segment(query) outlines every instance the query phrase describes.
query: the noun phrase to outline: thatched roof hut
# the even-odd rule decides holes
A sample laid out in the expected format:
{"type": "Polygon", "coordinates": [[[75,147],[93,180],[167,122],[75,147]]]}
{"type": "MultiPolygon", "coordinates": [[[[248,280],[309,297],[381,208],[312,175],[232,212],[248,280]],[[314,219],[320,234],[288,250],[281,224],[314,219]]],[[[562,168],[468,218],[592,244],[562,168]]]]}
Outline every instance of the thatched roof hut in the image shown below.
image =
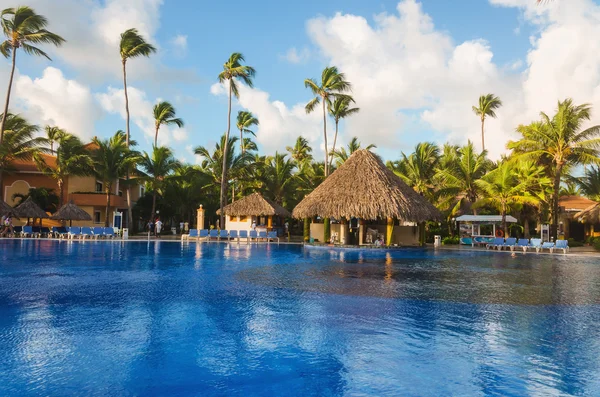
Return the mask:
{"type": "Polygon", "coordinates": [[[7,216],[14,217],[16,214],[15,208],[12,207],[2,200],[0,198],[0,216],[7,216]]]}
{"type": "Polygon", "coordinates": [[[343,164],[311,193],[300,202],[293,211],[293,217],[298,218],[310,218],[316,216],[334,218],[338,219],[355,217],[370,220],[390,218],[411,222],[421,222],[429,220],[438,220],[442,217],[439,211],[425,198],[418,194],[383,164],[380,158],[368,150],[364,149],[357,151],[343,164]]]}
{"type": "MultiPolygon", "coordinates": [[[[253,193],[224,207],[224,214],[230,216],[274,216],[289,217],[291,216],[290,212],[278,204],[264,197],[258,193],[253,193]]],[[[217,210],[217,214],[219,214],[221,210],[217,210]]]]}
{"type": "Polygon", "coordinates": [[[62,206],[59,210],[50,217],[50,219],[59,220],[65,220],[74,221],[72,220],[81,221],[91,221],[92,219],[90,215],[85,211],[76,206],[72,200],[66,204],[62,206]]]}
{"type": "Polygon", "coordinates": [[[19,217],[26,218],[49,218],[45,211],[41,208],[33,201],[31,197],[30,197],[14,209],[19,217]]]}
{"type": "Polygon", "coordinates": [[[600,203],[595,203],[574,215],[574,219],[581,221],[579,222],[592,223],[600,223],[600,203]]]}

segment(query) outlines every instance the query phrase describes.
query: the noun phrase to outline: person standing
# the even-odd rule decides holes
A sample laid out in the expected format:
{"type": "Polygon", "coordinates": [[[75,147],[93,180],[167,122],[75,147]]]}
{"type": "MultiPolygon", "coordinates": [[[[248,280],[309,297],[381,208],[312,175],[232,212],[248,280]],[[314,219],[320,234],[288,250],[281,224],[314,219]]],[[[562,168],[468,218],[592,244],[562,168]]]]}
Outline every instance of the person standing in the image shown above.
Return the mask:
{"type": "Polygon", "coordinates": [[[155,224],[155,234],[157,238],[160,238],[160,234],[162,227],[162,223],[160,219],[161,218],[157,218],[155,224]]]}

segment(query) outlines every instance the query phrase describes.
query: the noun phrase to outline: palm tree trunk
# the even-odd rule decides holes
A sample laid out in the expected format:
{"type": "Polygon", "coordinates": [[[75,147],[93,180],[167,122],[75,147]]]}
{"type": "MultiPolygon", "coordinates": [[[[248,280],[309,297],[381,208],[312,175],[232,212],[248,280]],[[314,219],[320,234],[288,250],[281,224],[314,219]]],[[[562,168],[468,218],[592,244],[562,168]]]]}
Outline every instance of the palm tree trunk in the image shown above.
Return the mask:
{"type": "Polygon", "coordinates": [[[506,212],[507,212],[505,204],[502,204],[502,228],[504,232],[505,237],[509,238],[508,232],[506,220],[506,212]]]}
{"type": "MultiPolygon", "coordinates": [[[[128,149],[130,145],[130,118],[128,98],[127,84],[126,71],[126,59],[122,59],[123,77],[125,99],[126,119],[126,143],[128,149]]],[[[127,187],[126,188],[126,197],[128,209],[127,218],[127,226],[131,229],[133,222],[132,207],[131,192],[131,188],[129,183],[130,175],[130,171],[128,167],[126,174],[127,187]]]]}
{"type": "Polygon", "coordinates": [[[157,141],[159,130],[159,125],[156,125],[155,132],[154,147],[157,147],[157,141]]]}
{"type": "MultiPolygon", "coordinates": [[[[334,140],[331,153],[334,154],[335,152],[336,143],[337,139],[338,131],[338,126],[339,120],[336,119],[335,122],[335,131],[334,140]]],[[[333,158],[333,155],[330,160],[329,166],[329,170],[332,166],[333,158]]]]}
{"type": "Polygon", "coordinates": [[[483,116],[481,119],[481,130],[482,148],[482,152],[485,151],[484,133],[484,123],[485,119],[483,116]]]}
{"type": "Polygon", "coordinates": [[[524,238],[529,239],[530,237],[529,225],[529,221],[528,217],[526,217],[523,223],[524,231],[524,238]]]}
{"type": "Polygon", "coordinates": [[[105,227],[108,227],[109,225],[109,212],[111,197],[110,199],[111,187],[110,185],[107,185],[106,192],[106,199],[105,218],[105,227]]]}
{"type": "Polygon", "coordinates": [[[329,174],[329,169],[328,165],[329,161],[328,148],[327,140],[326,121],[326,104],[325,97],[323,97],[323,111],[324,133],[324,149],[325,153],[324,174],[326,178],[329,174]]]}
{"type": "MultiPolygon", "coordinates": [[[[14,76],[14,72],[16,63],[16,56],[17,48],[13,47],[12,56],[12,63],[11,72],[9,80],[9,83],[6,96],[4,109],[0,123],[0,145],[2,144],[4,136],[5,123],[8,111],[9,104],[12,85],[14,76]]],[[[3,171],[4,170],[0,169],[0,192],[4,191],[3,190],[3,171]]],[[[3,195],[0,196],[4,199],[3,195]]]]}
{"type": "Polygon", "coordinates": [[[60,198],[59,205],[60,206],[64,205],[64,197],[63,180],[61,179],[60,178],[57,182],[58,185],[60,198]]]}
{"type": "Polygon", "coordinates": [[[553,191],[552,198],[552,220],[550,230],[550,234],[552,238],[556,241],[557,237],[557,233],[559,212],[559,196],[561,177],[563,165],[561,164],[557,164],[555,172],[553,191]]]}
{"type": "Polygon", "coordinates": [[[243,129],[240,129],[240,146],[241,154],[243,155],[245,153],[245,149],[243,139],[243,129]]]}
{"type": "Polygon", "coordinates": [[[232,86],[230,80],[229,89],[228,114],[227,130],[225,140],[223,147],[223,160],[221,181],[220,202],[220,227],[225,228],[223,208],[227,205],[227,167],[228,145],[228,141],[230,133],[231,119],[232,86]]]}

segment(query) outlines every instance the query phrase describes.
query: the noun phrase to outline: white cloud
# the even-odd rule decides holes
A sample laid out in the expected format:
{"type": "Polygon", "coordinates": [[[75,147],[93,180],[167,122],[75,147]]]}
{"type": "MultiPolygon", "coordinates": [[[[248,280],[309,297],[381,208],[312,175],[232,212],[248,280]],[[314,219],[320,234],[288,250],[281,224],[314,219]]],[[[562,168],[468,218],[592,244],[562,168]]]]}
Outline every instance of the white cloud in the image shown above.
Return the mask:
{"type": "Polygon", "coordinates": [[[83,85],[74,80],[66,79],[60,70],[53,67],[47,67],[44,71],[42,77],[33,79],[27,76],[19,76],[15,82],[15,94],[11,108],[22,109],[29,121],[42,125],[57,125],[85,139],[91,138],[94,134],[94,123],[101,113],[100,109],[94,99],[89,87],[83,85]]]}
{"type": "Polygon", "coordinates": [[[293,64],[297,64],[306,62],[310,57],[310,52],[307,47],[299,51],[295,47],[291,47],[281,58],[293,64]]]}
{"type": "Polygon", "coordinates": [[[176,35],[171,41],[172,44],[182,50],[186,50],[187,48],[187,40],[188,36],[187,35],[183,35],[179,34],[181,35],[176,35]]]}

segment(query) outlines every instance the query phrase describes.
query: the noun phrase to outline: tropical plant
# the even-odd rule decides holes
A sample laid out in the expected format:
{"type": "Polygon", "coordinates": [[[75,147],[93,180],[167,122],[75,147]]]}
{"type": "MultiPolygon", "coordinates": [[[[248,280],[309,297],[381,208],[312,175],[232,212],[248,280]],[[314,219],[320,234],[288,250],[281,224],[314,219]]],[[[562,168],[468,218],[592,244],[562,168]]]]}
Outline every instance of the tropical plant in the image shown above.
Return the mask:
{"type": "Polygon", "coordinates": [[[64,130],[56,126],[51,126],[47,125],[44,129],[46,136],[47,143],[50,145],[50,152],[55,154],[54,148],[54,144],[60,142],[66,134],[64,130]]]}
{"type": "Polygon", "coordinates": [[[17,206],[24,202],[31,197],[32,201],[34,202],[42,209],[46,212],[54,212],[58,209],[59,203],[59,197],[54,193],[54,189],[42,187],[37,188],[30,188],[27,194],[16,193],[11,196],[17,206]]]}
{"type": "Polygon", "coordinates": [[[584,195],[591,199],[595,201],[600,201],[600,167],[596,166],[593,166],[586,169],[583,176],[575,180],[581,191],[584,195]]]}
{"type": "Polygon", "coordinates": [[[502,104],[501,100],[496,96],[492,94],[487,94],[479,97],[479,103],[478,107],[474,106],[473,105],[472,109],[476,115],[480,117],[481,123],[481,128],[482,150],[483,152],[485,149],[484,130],[484,126],[485,120],[487,116],[494,118],[496,118],[495,110],[497,110],[502,104]]]}
{"type": "MultiPolygon", "coordinates": [[[[119,49],[122,65],[123,78],[125,102],[126,124],[126,145],[129,149],[131,145],[130,128],[130,115],[128,94],[127,79],[126,64],[129,59],[139,57],[147,57],[156,52],[156,48],[151,44],[146,41],[142,35],[135,28],[131,28],[122,33],[120,37],[119,49]]],[[[130,174],[128,169],[126,175],[127,181],[126,192],[126,196],[128,208],[128,225],[133,225],[133,217],[131,195],[131,189],[129,181],[130,174]]]]}
{"type": "MultiPolygon", "coordinates": [[[[350,108],[351,103],[354,103],[354,99],[348,95],[336,97],[333,103],[329,108],[329,112],[334,119],[335,123],[335,132],[333,144],[332,149],[332,153],[335,153],[336,149],[336,144],[338,133],[338,128],[340,120],[350,116],[359,112],[360,108],[350,108]]],[[[333,156],[330,156],[329,165],[330,169],[333,161],[333,156]]]]}
{"type": "Polygon", "coordinates": [[[61,130],[63,135],[59,139],[59,146],[56,152],[55,164],[48,164],[47,157],[42,156],[38,153],[34,154],[34,159],[38,168],[47,175],[56,180],[59,191],[59,205],[65,204],[64,195],[64,186],[65,182],[69,176],[80,176],[93,174],[93,162],[89,152],[79,138],[61,130]]]}
{"type": "Polygon", "coordinates": [[[128,170],[137,160],[137,156],[135,152],[128,150],[126,135],[123,131],[118,131],[111,138],[102,140],[96,137],[92,141],[96,147],[92,152],[93,165],[97,178],[103,182],[104,192],[106,196],[105,221],[105,226],[109,226],[109,212],[113,187],[115,182],[126,174],[128,170]]]}
{"type": "Polygon", "coordinates": [[[246,151],[245,145],[244,134],[250,134],[255,137],[255,133],[250,129],[253,126],[259,125],[259,121],[251,112],[247,111],[239,111],[237,116],[237,120],[236,125],[240,133],[240,147],[242,155],[246,151]]]}
{"type": "Polygon", "coordinates": [[[293,160],[286,158],[287,155],[276,152],[274,156],[267,157],[265,163],[263,179],[263,187],[262,191],[265,196],[284,206],[288,205],[295,191],[292,186],[296,180],[294,173],[295,166],[293,160]]]}
{"type": "Polygon", "coordinates": [[[152,220],[156,209],[156,198],[157,194],[162,194],[165,184],[177,168],[182,166],[174,157],[171,149],[164,147],[154,147],[151,155],[144,151],[138,160],[139,165],[145,173],[140,179],[146,182],[148,187],[152,192],[152,208],[149,219],[152,220]]]}
{"type": "MultiPolygon", "coordinates": [[[[228,178],[227,161],[229,158],[228,154],[229,146],[228,148],[231,125],[231,118],[232,96],[239,98],[238,79],[250,87],[253,87],[253,79],[255,75],[255,70],[252,66],[242,65],[245,60],[241,53],[232,53],[223,66],[223,71],[218,75],[219,82],[223,84],[228,83],[228,115],[227,128],[224,141],[222,140],[223,146],[221,186],[220,191],[220,208],[222,209],[227,203],[227,186],[228,178]]],[[[220,217],[220,224],[224,226],[224,214],[221,210],[220,217]]]]}
{"type": "Polygon", "coordinates": [[[8,110],[16,62],[17,49],[22,48],[25,53],[32,55],[41,56],[50,60],[50,58],[43,50],[33,45],[42,44],[52,44],[59,47],[65,40],[60,36],[45,29],[49,21],[42,15],[36,14],[34,10],[26,6],[21,6],[16,8],[8,8],[3,10],[0,14],[0,22],[3,32],[7,39],[0,44],[0,53],[6,58],[12,57],[12,63],[5,103],[4,107],[3,116],[0,122],[0,145],[4,138],[4,133],[6,125],[6,119],[4,116],[9,114],[8,110]]]}
{"type": "Polygon", "coordinates": [[[307,141],[304,137],[300,136],[296,140],[294,146],[287,146],[286,149],[292,158],[296,163],[300,167],[307,162],[311,162],[313,158],[311,152],[312,154],[312,149],[307,141]]]}
{"type": "Polygon", "coordinates": [[[416,145],[414,152],[408,156],[402,152],[402,159],[391,164],[391,169],[416,191],[422,195],[426,196],[433,201],[435,191],[438,189],[434,180],[440,160],[440,152],[438,147],[434,143],[424,142],[416,145]]]}
{"type": "Polygon", "coordinates": [[[161,101],[154,106],[153,111],[153,115],[155,122],[155,133],[154,146],[157,147],[157,142],[159,130],[161,125],[176,125],[180,128],[184,126],[184,121],[180,118],[175,117],[176,113],[175,109],[169,102],[165,101],[161,101]]]}
{"type": "Polygon", "coordinates": [[[551,165],[551,172],[553,173],[551,235],[556,239],[559,210],[559,197],[561,181],[565,167],[581,164],[600,164],[599,154],[600,138],[600,126],[596,125],[582,130],[583,123],[591,118],[591,108],[589,104],[574,105],[571,98],[558,103],[556,114],[552,118],[542,112],[540,122],[535,122],[529,125],[521,125],[516,129],[523,137],[517,141],[510,141],[506,146],[514,151],[515,156],[551,165]]]}
{"type": "Polygon", "coordinates": [[[325,176],[329,176],[329,155],[327,139],[327,108],[331,107],[333,103],[332,101],[339,97],[345,97],[345,92],[351,91],[351,84],[345,80],[345,75],[338,71],[337,67],[327,67],[323,70],[320,83],[313,79],[305,79],[304,84],[306,88],[309,88],[315,97],[305,105],[305,113],[310,113],[315,110],[318,104],[322,103],[323,119],[324,144],[325,152],[325,176]]]}
{"type": "MultiPolygon", "coordinates": [[[[352,154],[358,150],[362,149],[361,144],[357,137],[353,137],[349,143],[348,142],[347,148],[342,147],[338,150],[332,153],[332,157],[336,158],[336,164],[338,167],[346,161],[352,154]]],[[[368,146],[363,149],[370,150],[377,147],[373,144],[369,144],[368,146]]]]}

